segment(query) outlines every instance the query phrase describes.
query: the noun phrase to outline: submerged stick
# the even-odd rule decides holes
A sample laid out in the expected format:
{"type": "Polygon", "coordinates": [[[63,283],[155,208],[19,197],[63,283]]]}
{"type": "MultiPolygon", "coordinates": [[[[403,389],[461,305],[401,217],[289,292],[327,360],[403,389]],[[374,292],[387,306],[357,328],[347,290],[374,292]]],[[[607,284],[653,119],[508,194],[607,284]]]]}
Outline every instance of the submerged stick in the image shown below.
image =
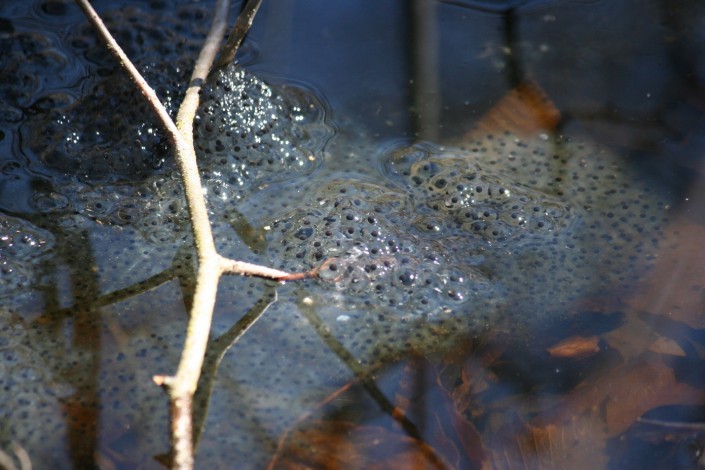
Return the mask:
{"type": "Polygon", "coordinates": [[[249,0],[244,7],[227,39],[227,40],[221,51],[220,56],[214,68],[217,69],[223,69],[233,61],[238,50],[241,44],[251,27],[255,16],[263,0],[249,0]]]}
{"type": "Polygon", "coordinates": [[[197,447],[205,425],[216,376],[220,365],[227,352],[235,345],[277,300],[277,292],[273,286],[267,286],[265,293],[253,307],[244,315],[226,332],[209,343],[204,362],[203,371],[196,394],[194,396],[194,447],[197,447]]]}

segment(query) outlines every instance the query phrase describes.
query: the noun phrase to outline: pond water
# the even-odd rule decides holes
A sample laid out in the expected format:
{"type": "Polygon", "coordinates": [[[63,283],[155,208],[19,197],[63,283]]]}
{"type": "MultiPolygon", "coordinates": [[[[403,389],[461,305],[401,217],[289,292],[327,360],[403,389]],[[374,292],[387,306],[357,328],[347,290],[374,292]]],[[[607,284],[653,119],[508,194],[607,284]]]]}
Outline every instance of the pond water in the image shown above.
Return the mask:
{"type": "MultiPolygon", "coordinates": [[[[218,248],[228,256],[297,272],[322,265],[321,278],[281,285],[256,279],[231,277],[221,280],[204,375],[196,399],[197,466],[204,468],[405,468],[414,463],[425,468],[538,467],[642,468],[645,463],[686,469],[697,464],[703,449],[703,292],[701,154],[705,147],[704,52],[705,8],[697,2],[632,1],[414,2],[265,2],[236,65],[222,71],[204,89],[194,137],[218,248]]],[[[167,397],[150,378],[174,371],[178,363],[193,287],[194,253],[181,189],[166,139],[133,89],[71,1],[9,2],[0,6],[0,171],[0,449],[25,448],[35,468],[162,468],[169,458],[167,397]]],[[[178,105],[192,61],[209,26],[210,2],[125,1],[95,3],[116,37],[173,112],[178,105]]]]}

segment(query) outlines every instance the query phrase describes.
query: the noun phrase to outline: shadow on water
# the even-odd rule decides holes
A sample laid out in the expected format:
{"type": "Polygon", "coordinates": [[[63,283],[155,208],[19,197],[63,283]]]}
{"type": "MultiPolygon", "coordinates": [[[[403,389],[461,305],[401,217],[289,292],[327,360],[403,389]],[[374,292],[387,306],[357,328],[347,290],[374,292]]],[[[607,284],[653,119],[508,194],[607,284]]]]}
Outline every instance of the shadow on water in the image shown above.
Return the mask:
{"type": "Polygon", "coordinates": [[[76,389],[75,394],[66,398],[64,404],[67,417],[67,430],[70,457],[75,467],[92,466],[98,446],[98,435],[100,427],[99,409],[100,401],[98,392],[100,376],[101,348],[101,329],[100,312],[87,307],[100,293],[99,283],[96,275],[86,275],[94,265],[94,256],[87,231],[68,232],[55,227],[52,231],[60,244],[71,247],[72,256],[61,261],[67,266],[74,301],[72,314],[61,319],[48,308],[48,314],[56,324],[51,328],[59,335],[64,334],[63,329],[67,324],[71,325],[71,330],[68,334],[72,341],[69,348],[81,355],[85,355],[88,359],[82,363],[81,368],[73,372],[68,378],[68,383],[76,389]]]}
{"type": "MultiPolygon", "coordinates": [[[[311,152],[311,169],[286,168],[287,180],[268,176],[212,204],[219,247],[236,257],[301,270],[334,254],[340,260],[327,280],[275,286],[259,280],[232,278],[223,280],[195,410],[199,465],[227,469],[235,462],[253,468],[351,468],[423,465],[434,468],[596,468],[691,467],[701,463],[705,443],[703,366],[704,340],[703,195],[705,9],[698,2],[468,1],[361,2],[338,5],[313,0],[285,6],[264,2],[242,60],[256,73],[312,87],[325,105],[309,100],[295,137],[326,140],[311,152]],[[518,198],[511,218],[494,198],[508,183],[518,198]],[[600,205],[610,192],[625,198],[612,212],[600,205]],[[630,179],[615,185],[608,168],[623,168],[630,179]],[[528,238],[517,235],[524,213],[534,231],[528,238]],[[535,135],[525,138],[519,132],[533,119],[535,135]],[[537,112],[518,112],[528,97],[537,112]],[[515,163],[513,152],[538,155],[515,163]],[[593,154],[580,141],[601,143],[593,154]],[[454,181],[463,170],[471,184],[454,181]],[[655,218],[668,207],[666,224],[655,218]]],[[[166,397],[149,378],[175,369],[193,289],[193,252],[179,210],[181,198],[158,131],[138,112],[120,107],[130,98],[106,99],[111,89],[125,90],[77,9],[59,1],[0,6],[0,40],[5,51],[0,93],[0,205],[2,211],[0,348],[3,352],[0,441],[6,450],[17,439],[39,468],[160,468],[168,452],[166,397]],[[78,103],[90,100],[119,109],[140,128],[106,128],[75,116],[78,103]],[[23,232],[47,238],[33,251],[12,245],[23,232]],[[140,151],[113,151],[119,143],[140,151]]],[[[208,6],[180,5],[97,2],[130,50],[172,103],[180,89],[162,76],[159,59],[181,71],[204,33],[208,6]]],[[[206,160],[211,181],[224,172],[206,160]]],[[[235,176],[221,186],[235,187],[235,176]]]]}

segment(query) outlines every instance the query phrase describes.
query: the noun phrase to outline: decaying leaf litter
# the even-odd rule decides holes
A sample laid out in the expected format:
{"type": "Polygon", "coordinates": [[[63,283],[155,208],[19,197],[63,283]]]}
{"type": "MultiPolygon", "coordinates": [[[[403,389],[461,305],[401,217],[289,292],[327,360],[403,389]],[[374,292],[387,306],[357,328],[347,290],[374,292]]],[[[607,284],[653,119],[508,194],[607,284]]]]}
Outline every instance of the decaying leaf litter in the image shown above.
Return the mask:
{"type": "MultiPolygon", "coordinates": [[[[207,91],[196,134],[217,239],[227,253],[251,260],[265,259],[288,269],[304,269],[325,262],[321,279],[278,288],[278,299],[233,350],[239,359],[222,364],[210,407],[218,415],[208,415],[200,458],[228,460],[219,445],[235,449],[240,458],[265,459],[288,424],[351,375],[348,369],[320,338],[331,335],[370,372],[411,351],[426,352],[445,349],[455,341],[499,330],[524,342],[542,321],[571,313],[571,302],[605,286],[632,281],[652,260],[672,200],[645,181],[626,162],[606,150],[545,131],[522,137],[514,129],[480,127],[456,145],[410,144],[379,152],[351,129],[335,134],[320,101],[307,90],[269,85],[239,68],[231,68],[207,91]],[[260,234],[249,247],[237,242],[242,212],[260,234]],[[343,154],[357,161],[351,174],[327,167],[326,163],[343,154]],[[371,171],[360,172],[366,160],[371,171]],[[231,396],[242,397],[234,407],[231,396]],[[312,316],[321,320],[312,328],[312,316]]],[[[77,137],[85,128],[79,106],[96,106],[85,97],[33,116],[19,130],[33,137],[25,149],[34,172],[57,178],[37,189],[26,217],[19,213],[6,216],[7,232],[14,235],[3,261],[29,273],[7,284],[6,324],[12,329],[13,371],[5,390],[19,405],[8,411],[7,434],[41,455],[62,456],[67,429],[62,403],[68,398],[87,408],[111,399],[103,419],[118,423],[101,445],[109,447],[119,441],[139,441],[145,452],[165,444],[166,408],[159,390],[147,390],[149,373],[175,361],[183,327],[177,281],[103,310],[100,318],[83,318],[107,344],[70,348],[65,356],[53,353],[76,318],[69,289],[58,281],[65,258],[87,256],[66,240],[80,233],[102,256],[89,261],[101,281],[94,294],[111,292],[164,270],[188,237],[183,229],[183,201],[168,159],[153,160],[159,131],[146,125],[147,117],[133,108],[135,128],[112,132],[109,123],[99,131],[104,142],[86,144],[88,151],[102,152],[103,158],[82,160],[76,171],[76,155],[82,151],[82,139],[56,141],[56,134],[37,131],[57,128],[77,137]],[[84,378],[71,378],[66,363],[79,366],[87,361],[100,365],[102,380],[86,387],[84,378]],[[55,444],[22,426],[33,419],[43,419],[57,430],[55,444]],[[127,134],[146,144],[113,156],[102,151],[127,134]],[[61,316],[37,313],[47,291],[55,290],[56,306],[67,309],[61,316]],[[140,313],[164,309],[163,294],[173,300],[172,321],[145,318],[140,313]],[[41,238],[30,255],[14,250],[23,234],[41,238]],[[141,413],[122,401],[130,392],[147,411],[141,413]],[[97,347],[109,349],[97,358],[97,347]]],[[[232,279],[218,305],[222,315],[213,333],[223,331],[244,312],[242,293],[254,302],[265,292],[260,281],[232,279]]],[[[178,82],[160,83],[165,95],[178,95],[178,82]]],[[[188,261],[177,265],[176,271],[187,279],[192,269],[188,261]]],[[[78,271],[70,268],[77,289],[82,285],[78,271]]],[[[143,67],[150,68],[155,55],[145,54],[143,67]]],[[[81,435],[81,425],[68,427],[74,438],[81,435]]],[[[116,99],[106,90],[97,95],[109,101],[116,99]]],[[[94,89],[107,86],[98,79],[94,89]]]]}

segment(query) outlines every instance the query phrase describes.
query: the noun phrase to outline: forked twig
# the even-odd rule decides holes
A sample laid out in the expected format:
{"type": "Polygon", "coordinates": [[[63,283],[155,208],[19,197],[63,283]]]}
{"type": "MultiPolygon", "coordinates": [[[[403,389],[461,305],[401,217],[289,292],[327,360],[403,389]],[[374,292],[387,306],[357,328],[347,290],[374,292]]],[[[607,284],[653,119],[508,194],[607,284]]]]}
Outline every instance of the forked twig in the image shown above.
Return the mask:
{"type": "MultiPolygon", "coordinates": [[[[184,188],[189,215],[198,257],[198,265],[196,285],[185,342],[176,376],[154,376],[154,382],[167,388],[171,403],[171,424],[173,459],[172,467],[178,469],[193,469],[192,414],[193,398],[201,372],[210,329],[219,278],[224,274],[237,274],[260,277],[282,281],[301,279],[314,276],[316,272],[293,274],[261,266],[228,259],[218,254],[216,250],[197,166],[192,134],[193,121],[199,100],[198,93],[208,74],[224,34],[229,0],[218,0],[213,24],[197,60],[186,95],[177,115],[177,124],[173,121],[153,90],[147,83],[117,43],[87,0],[75,0],[105,42],[109,50],[128,73],[158,117],[175,148],[177,163],[184,188]]],[[[248,3],[248,17],[236,24],[233,40],[242,35],[236,44],[228,49],[233,58],[238,46],[252,21],[261,0],[254,0],[248,3]]]]}

